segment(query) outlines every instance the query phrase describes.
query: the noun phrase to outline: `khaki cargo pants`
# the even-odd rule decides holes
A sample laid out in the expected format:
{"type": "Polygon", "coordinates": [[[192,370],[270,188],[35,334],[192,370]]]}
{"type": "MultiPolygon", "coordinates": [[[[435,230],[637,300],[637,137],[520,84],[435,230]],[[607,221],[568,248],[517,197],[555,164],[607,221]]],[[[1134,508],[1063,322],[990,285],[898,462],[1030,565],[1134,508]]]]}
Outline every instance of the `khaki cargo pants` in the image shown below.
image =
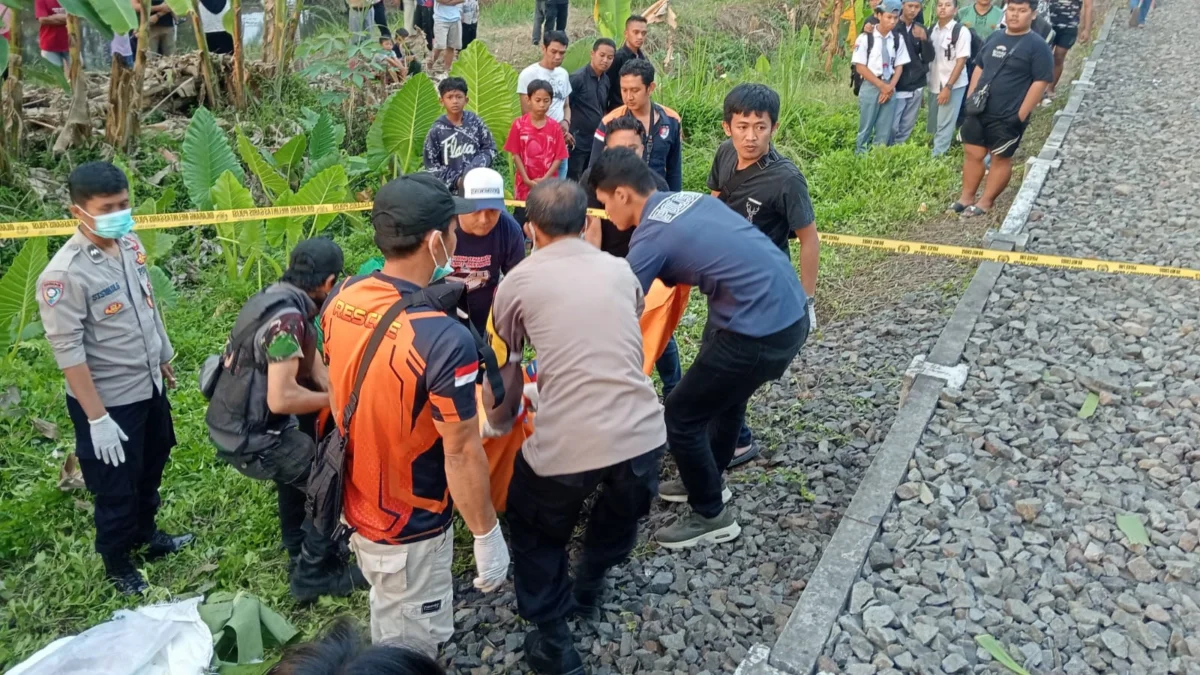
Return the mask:
{"type": "Polygon", "coordinates": [[[370,623],[373,644],[394,643],[418,649],[436,658],[439,646],[449,640],[453,633],[453,579],[451,569],[453,554],[453,527],[440,536],[410,544],[392,545],[375,543],[355,533],[351,536],[350,544],[363,574],[370,585],[370,623]]]}

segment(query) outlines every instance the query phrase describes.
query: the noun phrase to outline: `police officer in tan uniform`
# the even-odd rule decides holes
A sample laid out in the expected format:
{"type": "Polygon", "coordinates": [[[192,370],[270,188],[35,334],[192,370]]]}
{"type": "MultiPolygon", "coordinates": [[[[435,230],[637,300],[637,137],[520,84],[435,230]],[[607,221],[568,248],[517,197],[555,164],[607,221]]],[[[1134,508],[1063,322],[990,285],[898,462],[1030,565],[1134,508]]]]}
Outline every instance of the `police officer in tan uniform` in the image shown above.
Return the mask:
{"type": "Polygon", "coordinates": [[[44,329],[67,383],[67,410],[75,428],[76,452],[88,490],[95,496],[96,549],[103,559],[108,577],[122,594],[141,594],[148,585],[133,562],[136,551],[146,560],[175,552],[192,541],[192,534],[170,535],[156,528],[160,478],[176,440],[164,386],[174,387],[175,379],[170,363],[174,353],[153,294],[143,247],[133,229],[127,179],[121,170],[108,162],[91,162],[78,166],[68,178],[72,215],[80,221],[79,229],[55,255],[38,280],[37,297],[44,329]]]}

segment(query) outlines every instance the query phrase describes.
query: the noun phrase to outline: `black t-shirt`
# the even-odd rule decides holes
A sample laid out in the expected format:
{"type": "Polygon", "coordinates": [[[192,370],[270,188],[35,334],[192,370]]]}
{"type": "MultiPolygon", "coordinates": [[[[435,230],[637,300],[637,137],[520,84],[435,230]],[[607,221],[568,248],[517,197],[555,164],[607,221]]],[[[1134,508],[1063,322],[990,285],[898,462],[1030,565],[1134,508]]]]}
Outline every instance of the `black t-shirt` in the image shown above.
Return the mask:
{"type": "Polygon", "coordinates": [[[739,172],[737,168],[738,157],[731,141],[726,139],[718,148],[708,180],[709,189],[718,192],[721,200],[737,213],[745,217],[769,238],[781,250],[788,254],[787,241],[790,233],[814,223],[815,217],[805,178],[796,166],[773,148],[757,163],[739,172]]]}
{"type": "MultiPolygon", "coordinates": [[[[636,228],[620,231],[609,219],[601,219],[601,250],[618,257],[625,258],[628,253],[630,240],[636,228]]],[[[579,183],[584,189],[587,195],[589,208],[598,209],[603,209],[604,205],[598,199],[594,190],[589,187],[590,167],[580,177],[579,183]]],[[[669,188],[665,179],[656,172],[652,172],[657,190],[661,192],[668,192],[669,188]]]]}
{"type": "Polygon", "coordinates": [[[1031,85],[1036,81],[1053,82],[1053,57],[1050,48],[1040,36],[1032,32],[1019,35],[1010,35],[998,29],[989,36],[980,52],[981,57],[977,63],[984,70],[979,83],[990,85],[987,105],[983,116],[992,119],[1002,119],[1016,115],[1031,85]],[[1004,60],[1010,49],[1014,51],[1004,60]]]}

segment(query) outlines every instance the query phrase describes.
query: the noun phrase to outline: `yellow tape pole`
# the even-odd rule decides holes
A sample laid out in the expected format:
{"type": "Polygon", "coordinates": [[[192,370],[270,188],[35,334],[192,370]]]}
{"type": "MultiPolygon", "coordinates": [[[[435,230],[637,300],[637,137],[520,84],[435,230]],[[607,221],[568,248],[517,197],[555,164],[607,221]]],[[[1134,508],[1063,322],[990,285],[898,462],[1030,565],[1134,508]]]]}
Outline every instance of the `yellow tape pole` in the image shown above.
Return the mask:
{"type": "MultiPolygon", "coordinates": [[[[961,258],[972,260],[1093,271],[1104,273],[1129,274],[1200,280],[1200,270],[1020,252],[1007,252],[997,250],[826,233],[820,233],[821,241],[826,244],[869,248],[899,253],[961,258]]],[[[310,216],[369,210],[373,205],[369,202],[275,207],[135,216],[135,229],[149,229],[205,225],[286,217],[310,216]]],[[[77,220],[55,220],[0,223],[0,238],[22,238],[73,234],[77,227],[77,220]]],[[[524,207],[524,201],[505,200],[507,206],[524,207]]],[[[604,210],[588,209],[588,215],[604,217],[604,210]]]]}

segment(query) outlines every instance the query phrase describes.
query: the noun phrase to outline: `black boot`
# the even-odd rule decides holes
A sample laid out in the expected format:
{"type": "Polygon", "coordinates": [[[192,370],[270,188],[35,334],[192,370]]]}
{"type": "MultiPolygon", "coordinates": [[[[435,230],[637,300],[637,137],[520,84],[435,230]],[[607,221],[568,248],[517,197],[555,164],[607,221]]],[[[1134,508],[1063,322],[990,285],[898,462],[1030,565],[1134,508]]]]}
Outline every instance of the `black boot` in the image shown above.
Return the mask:
{"type": "Polygon", "coordinates": [[[192,543],[195,538],[193,534],[189,533],[174,535],[157,530],[148,542],[143,555],[144,560],[154,560],[177,552],[192,543]]]}
{"type": "Polygon", "coordinates": [[[573,592],[575,604],[572,612],[576,617],[593,622],[599,621],[605,588],[605,578],[601,576],[597,578],[576,577],[573,592]]]}
{"type": "Polygon", "coordinates": [[[565,620],[539,624],[538,629],[527,634],[524,643],[524,658],[528,665],[535,671],[544,675],[582,675],[586,672],[579,654],[575,648],[573,638],[565,620]]]}
{"type": "Polygon", "coordinates": [[[141,595],[150,587],[144,578],[131,561],[127,555],[102,555],[108,579],[121,594],[128,596],[141,595]]]}
{"type": "Polygon", "coordinates": [[[306,547],[296,560],[290,574],[290,593],[299,604],[308,604],[314,602],[321,596],[345,597],[351,594],[354,590],[369,587],[357,565],[342,560],[339,556],[313,556],[306,547]]]}

